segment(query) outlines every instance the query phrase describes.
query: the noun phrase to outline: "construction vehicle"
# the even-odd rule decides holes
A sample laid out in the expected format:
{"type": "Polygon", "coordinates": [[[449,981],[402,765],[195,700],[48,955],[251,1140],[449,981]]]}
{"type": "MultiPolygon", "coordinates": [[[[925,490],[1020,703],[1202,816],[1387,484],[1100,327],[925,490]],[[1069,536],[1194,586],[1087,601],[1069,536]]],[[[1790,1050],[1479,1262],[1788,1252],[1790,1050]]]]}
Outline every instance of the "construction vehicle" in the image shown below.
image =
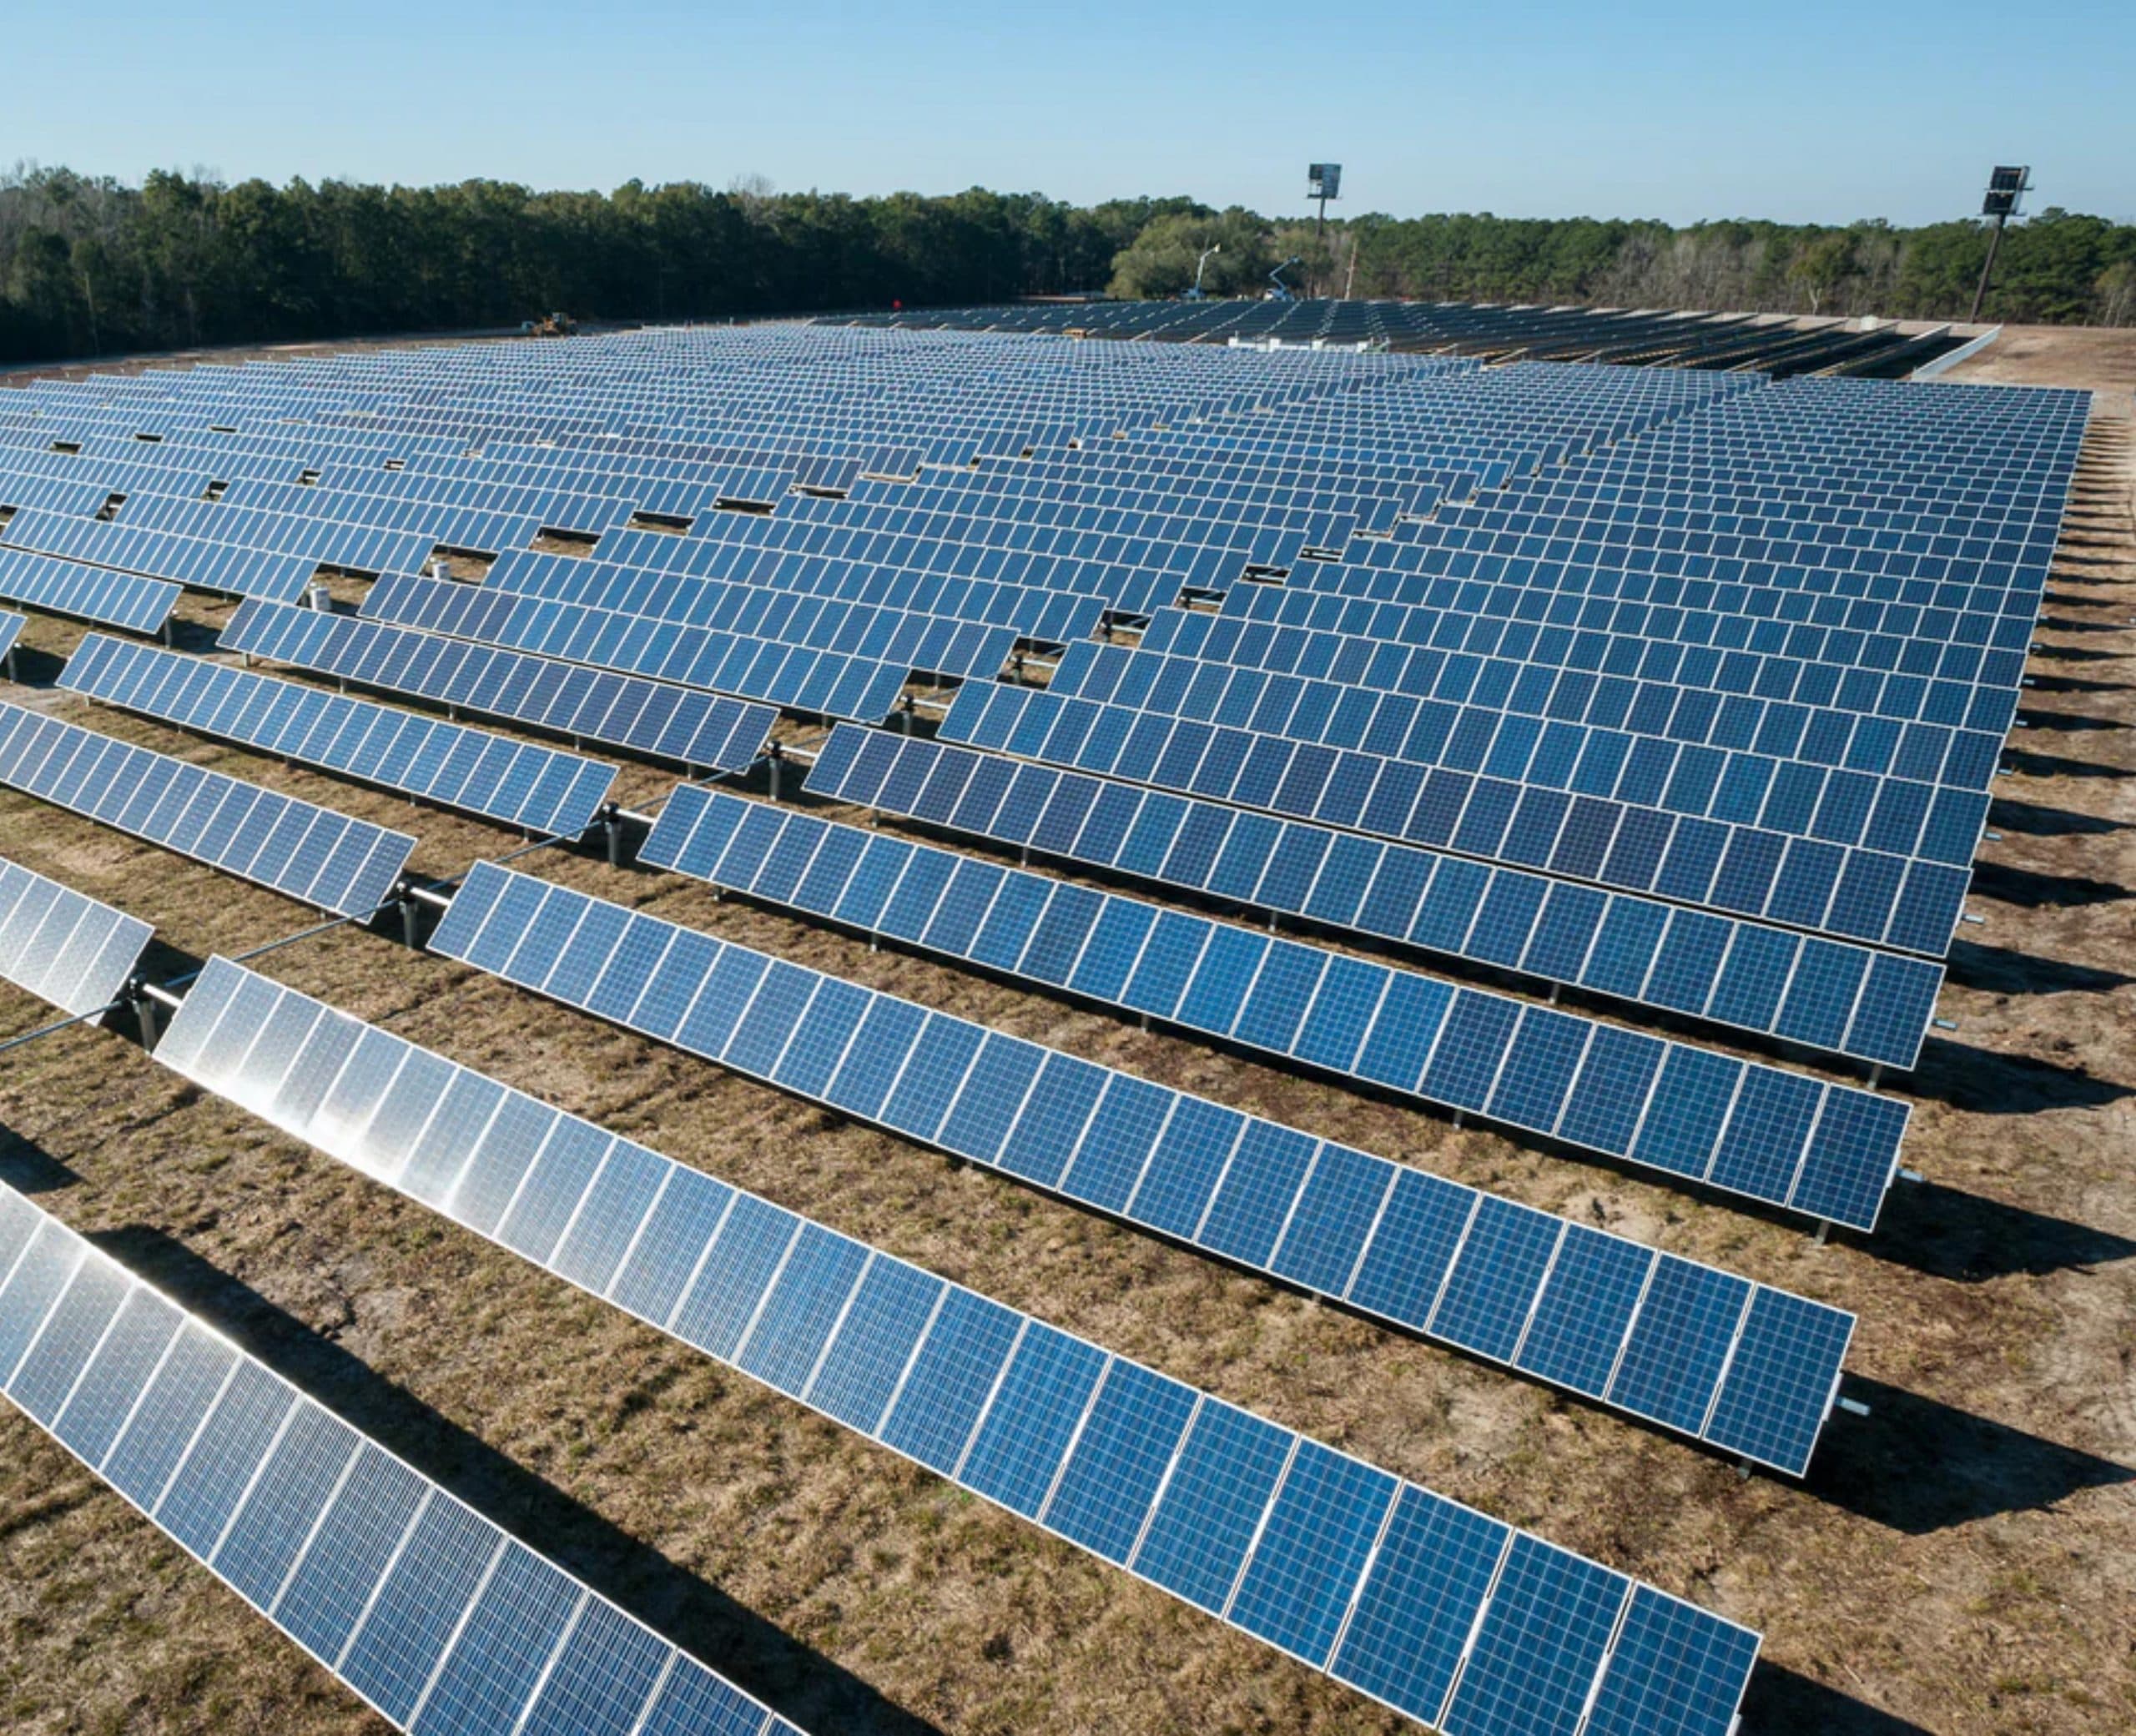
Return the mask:
{"type": "Polygon", "coordinates": [[[568,336],[576,334],[577,322],[567,314],[558,311],[522,321],[520,330],[520,335],[542,337],[568,336]]]}

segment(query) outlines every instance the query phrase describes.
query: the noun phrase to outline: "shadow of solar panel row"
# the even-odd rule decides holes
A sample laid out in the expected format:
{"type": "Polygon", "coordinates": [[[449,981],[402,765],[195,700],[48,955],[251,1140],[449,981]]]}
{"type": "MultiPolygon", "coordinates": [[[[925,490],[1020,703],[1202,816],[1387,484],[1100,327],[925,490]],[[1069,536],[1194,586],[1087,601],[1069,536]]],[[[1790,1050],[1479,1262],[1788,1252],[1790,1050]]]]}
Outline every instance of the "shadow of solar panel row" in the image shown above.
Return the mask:
{"type": "MultiPolygon", "coordinates": [[[[373,586],[361,609],[365,621],[396,625],[831,717],[880,722],[895,711],[913,666],[694,628],[580,606],[488,595],[474,586],[395,575],[373,586]]],[[[1015,650],[1012,630],[972,629],[975,657],[996,652],[998,670],[1015,650]]]]}
{"type": "Polygon", "coordinates": [[[1756,924],[1240,809],[992,756],[960,747],[841,725],[822,749],[806,780],[809,791],[1151,883],[1538,978],[1882,1064],[1911,1069],[1933,1012],[1943,972],[1933,963],[1756,924]]]}
{"type": "Polygon", "coordinates": [[[179,586],[162,581],[109,571],[11,547],[0,547],[0,597],[42,611],[65,615],[143,634],[156,634],[163,630],[180,595],[179,586]]]}
{"type": "Polygon", "coordinates": [[[615,767],[589,759],[154,647],[90,635],[78,647],[60,677],[61,686],[93,699],[291,759],[322,767],[546,836],[578,838],[593,824],[617,776],[615,767]]]}
{"type": "Polygon", "coordinates": [[[778,716],[775,708],[344,616],[253,601],[242,605],[219,635],[218,646],[325,675],[512,721],[708,771],[742,771],[761,757],[778,716]]]}
{"type": "Polygon", "coordinates": [[[1442,1109],[1472,1113],[1686,1180],[1864,1229],[1872,1228],[1907,1120],[1905,1104],[1757,1063],[1745,1063],[1518,999],[1111,893],[1065,887],[1050,876],[703,791],[672,798],[642,859],[846,924],[1393,1091],[1442,1109]]]}
{"type": "Polygon", "coordinates": [[[1911,859],[1865,845],[1849,847],[1612,802],[1544,785],[1378,757],[992,682],[965,688],[951,703],[940,727],[943,739],[1290,818],[1308,820],[1796,928],[1940,957],[1947,950],[1970,882],[1970,842],[1960,863],[1911,859]]]}
{"type": "MultiPolygon", "coordinates": [[[[1756,1648],[1749,1632],[1247,1413],[564,1114],[221,960],[214,960],[174,1022],[161,1054],[175,1070],[729,1366],[1292,1655],[1423,1720],[1475,1733],[1571,1731],[1591,1707],[1589,1730],[1725,1736],[1756,1648]]],[[[456,956],[493,917],[484,885],[471,882],[439,933],[456,956]]],[[[500,889],[520,878],[485,867],[500,889]]]]}
{"type": "Polygon", "coordinates": [[[0,1187],[0,1384],[18,1409],[396,1728],[427,1736],[798,1736],[793,1728],[470,1508],[13,1190],[0,1187]]]}
{"type": "Polygon", "coordinates": [[[1014,625],[992,625],[884,605],[833,601],[784,593],[762,593],[747,625],[726,621],[701,624],[655,617],[612,600],[585,603],[397,574],[379,581],[365,607],[372,617],[400,620],[426,613],[451,623],[451,630],[462,637],[516,640],[553,635],[562,622],[583,632],[590,622],[607,633],[642,632],[649,621],[693,663],[733,641],[797,647],[887,666],[956,678],[997,674],[1014,652],[1020,633],[1014,625]]]}
{"type": "Polygon", "coordinates": [[[9,704],[0,702],[0,782],[335,914],[361,915],[377,908],[390,896],[415,845],[414,838],[9,704]]]}
{"type": "Polygon", "coordinates": [[[650,571],[612,562],[516,551],[502,556],[483,578],[483,589],[559,601],[577,602],[700,626],[811,642],[781,622],[801,611],[859,604],[894,607],[909,615],[1012,628],[1024,641],[1058,645],[1091,636],[1106,612],[1104,598],[948,574],[879,566],[810,556],[781,556],[757,563],[763,580],[707,579],[674,571],[650,571]]]}
{"type": "Polygon", "coordinates": [[[122,525],[33,511],[17,514],[0,531],[10,545],[194,588],[286,600],[300,596],[319,563],[311,557],[244,547],[159,531],[134,530],[122,525]]]}
{"type": "MultiPolygon", "coordinates": [[[[1749,696],[1777,705],[1832,706],[1902,722],[1924,722],[2001,739],[2014,721],[2018,682],[1997,682],[2005,657],[1977,647],[1935,641],[1927,650],[1896,636],[1872,646],[1869,634],[1835,624],[1595,602],[1554,606],[1539,596],[1526,616],[1421,606],[1378,605],[1243,585],[1228,592],[1219,613],[1168,608],[1151,617],[1141,642],[1151,649],[1289,674],[1315,674],[1393,687],[1408,683],[1408,661],[1433,652],[1443,657],[1509,657],[1529,667],[1561,670],[1569,678],[1655,681],[1715,693],[1724,705],[1749,696]]],[[[2007,654],[2021,672],[2024,653],[2007,654]]]]}
{"type": "MultiPolygon", "coordinates": [[[[1149,671],[1159,683],[1226,682],[1226,701],[1244,702],[1249,681],[1260,688],[1259,707],[1293,682],[1363,689],[1387,697],[1372,722],[1383,734],[1403,726],[1392,708],[1406,698],[1498,707],[1509,713],[1661,737],[1691,747],[1745,752],[1868,777],[1892,777],[1976,791],[1989,787],[2003,742],[2002,729],[1965,727],[1971,690],[1942,689],[1881,672],[1784,663],[1633,638],[1539,632],[1524,624],[1509,637],[1504,623],[1491,622],[1484,634],[1502,647],[1493,655],[1287,631],[1247,630],[1238,619],[1173,609],[1158,613],[1140,643],[1143,658],[1192,659],[1207,667],[1183,671],[1172,661],[1149,671]],[[1958,723],[1918,715],[1932,699],[1961,712],[1958,723]],[[1756,691],[1762,683],[1788,690],[1772,696],[1756,691]],[[1576,646],[1588,667],[1569,666],[1576,646]]],[[[1077,692],[1112,656],[1082,657],[1077,692]]],[[[1143,678],[1126,669],[1120,686],[1143,678]]]]}
{"type": "Polygon", "coordinates": [[[1247,731],[1252,737],[1353,753],[1409,766],[1462,772],[1770,833],[1957,864],[1969,863],[1984,826],[1997,747],[1992,738],[1969,738],[1962,754],[1942,728],[1745,701],[1738,708],[1674,686],[1574,681],[1560,686],[1550,670],[1440,658],[1436,695],[1420,697],[1088,642],[1070,647],[1047,685],[1051,697],[1247,731]],[[1963,777],[1957,787],[1941,777],[1947,769],[1963,777]]]}
{"type": "Polygon", "coordinates": [[[1584,1236],[1569,1261],[1551,1262],[1565,1226],[1559,1220],[1149,1082],[582,895],[554,893],[541,881],[479,873],[470,883],[499,914],[473,938],[456,923],[437,947],[494,974],[745,1074],[1387,1320],[1461,1344],[1489,1346],[1497,1360],[1720,1447],[1797,1473],[1810,1455],[1846,1345],[1846,1317],[1791,1298],[1761,1306],[1743,1280],[1652,1260],[1642,1249],[1589,1270],[1584,1236]],[[1448,1277],[1474,1220],[1484,1227],[1458,1286],[1448,1277]],[[1663,1275],[1665,1304],[1649,1311],[1640,1300],[1663,1275]],[[1570,1339],[1530,1318],[1583,1323],[1570,1339]],[[1562,1311],[1539,1296],[1553,1282],[1562,1311]]]}
{"type": "Polygon", "coordinates": [[[108,1008],[128,984],[154,931],[150,925],[13,863],[0,861],[0,977],[76,1017],[108,1008]]]}

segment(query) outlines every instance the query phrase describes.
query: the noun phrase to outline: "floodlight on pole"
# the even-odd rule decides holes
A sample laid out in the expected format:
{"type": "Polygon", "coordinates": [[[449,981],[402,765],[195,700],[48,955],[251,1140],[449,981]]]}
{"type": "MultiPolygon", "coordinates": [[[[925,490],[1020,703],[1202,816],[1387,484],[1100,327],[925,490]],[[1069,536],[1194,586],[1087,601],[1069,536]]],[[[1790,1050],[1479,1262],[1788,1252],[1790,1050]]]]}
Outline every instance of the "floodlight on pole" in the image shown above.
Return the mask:
{"type": "Polygon", "coordinates": [[[2003,229],[2008,219],[2017,214],[2023,194],[2030,189],[2029,166],[1997,166],[1992,169],[1982,207],[1982,215],[1992,219],[1990,243],[1968,318],[1968,323],[1978,323],[2003,229]]]}
{"type": "Polygon", "coordinates": [[[1317,201],[1318,209],[1316,221],[1315,239],[1316,257],[1321,252],[1327,202],[1338,198],[1342,169],[1340,164],[1323,163],[1310,164],[1308,169],[1308,198],[1317,201]]]}

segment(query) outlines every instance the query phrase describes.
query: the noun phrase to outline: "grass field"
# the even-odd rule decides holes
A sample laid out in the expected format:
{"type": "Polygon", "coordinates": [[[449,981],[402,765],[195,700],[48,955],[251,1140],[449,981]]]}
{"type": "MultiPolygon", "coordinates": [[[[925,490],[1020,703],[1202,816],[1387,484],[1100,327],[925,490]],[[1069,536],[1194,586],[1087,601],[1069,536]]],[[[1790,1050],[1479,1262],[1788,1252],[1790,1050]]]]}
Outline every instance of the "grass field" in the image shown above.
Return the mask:
{"type": "MultiPolygon", "coordinates": [[[[1957,1021],[1898,1088],[1918,1105],[1905,1160],[1927,1180],[1896,1191],[1877,1235],[1816,1244],[1799,1229],[1560,1156],[752,908],[677,878],[547,850],[521,864],[535,872],[1851,1309],[1861,1316],[1848,1388],[1873,1414],[1834,1419],[1806,1485],[1753,1476],[1660,1432],[1389,1331],[522,994],[383,936],[343,928],[262,959],[274,977],[881,1247],[1761,1629],[1766,1647],[1744,1721],[1749,1732],[2082,1733],[2136,1727],[2136,882],[2129,619],[2136,603],[2136,334],[2027,335],[1954,375],[2118,388],[2100,398],[1996,816],[1941,1010],[1957,1021]]],[[[1407,1722],[754,1385],[180,1083],[118,1034],[78,1029],[0,1056],[0,1172],[486,1513],[815,1732],[1393,1732],[1407,1722]]],[[[0,1414],[0,1723],[11,1732],[346,1735],[386,1728],[33,1427],[0,1414]]],[[[166,972],[302,929],[313,918],[287,901],[17,796],[3,795],[0,853],[157,923],[166,972]]],[[[48,687],[77,630],[34,623],[11,698],[418,833],[417,868],[448,874],[517,842],[495,829],[85,705],[48,687]]],[[[0,1039],[37,1028],[48,1012],[2,989],[0,1039]]],[[[622,794],[656,802],[668,778],[637,768],[622,794]]]]}

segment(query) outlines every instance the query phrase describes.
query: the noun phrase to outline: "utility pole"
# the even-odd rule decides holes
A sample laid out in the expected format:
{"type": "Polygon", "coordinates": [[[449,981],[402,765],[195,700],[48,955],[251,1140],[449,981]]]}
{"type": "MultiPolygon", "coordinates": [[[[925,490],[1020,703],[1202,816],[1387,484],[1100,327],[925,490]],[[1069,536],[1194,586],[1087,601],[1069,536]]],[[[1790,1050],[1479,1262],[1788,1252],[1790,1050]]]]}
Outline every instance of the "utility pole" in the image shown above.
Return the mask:
{"type": "Polygon", "coordinates": [[[1978,324],[2006,223],[2016,212],[2023,193],[2030,189],[2028,166],[1998,166],[1993,169],[1982,206],[1982,215],[1993,220],[1989,245],[1968,318],[1968,324],[1978,324]]]}

